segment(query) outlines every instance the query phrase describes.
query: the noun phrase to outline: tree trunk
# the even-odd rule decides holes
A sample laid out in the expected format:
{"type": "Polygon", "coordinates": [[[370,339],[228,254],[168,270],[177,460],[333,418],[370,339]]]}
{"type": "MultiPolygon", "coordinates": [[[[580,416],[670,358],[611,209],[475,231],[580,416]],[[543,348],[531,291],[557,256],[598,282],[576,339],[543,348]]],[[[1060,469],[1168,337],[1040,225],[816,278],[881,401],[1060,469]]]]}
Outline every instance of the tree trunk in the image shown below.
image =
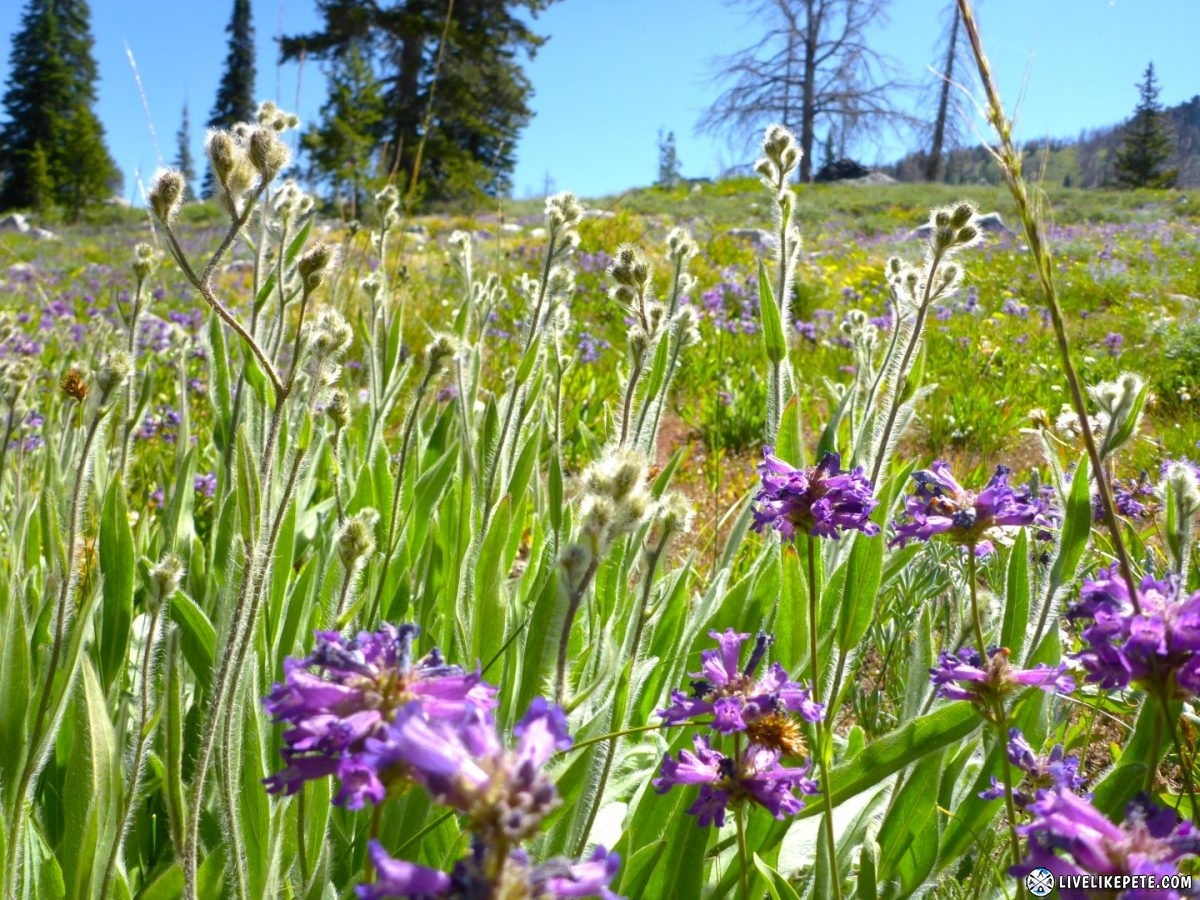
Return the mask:
{"type": "Polygon", "coordinates": [[[946,121],[948,112],[949,94],[952,78],[956,47],[956,41],[960,23],[959,5],[955,4],[948,48],[944,69],[937,114],[926,173],[926,180],[932,182],[938,180],[942,156],[946,121]]]}
{"type": "Polygon", "coordinates": [[[818,39],[824,7],[823,0],[814,11],[814,0],[805,0],[806,18],[804,61],[802,81],[802,104],[800,130],[801,147],[803,152],[800,167],[800,181],[804,183],[810,182],[812,178],[812,159],[814,144],[816,60],[818,49],[818,39]]]}

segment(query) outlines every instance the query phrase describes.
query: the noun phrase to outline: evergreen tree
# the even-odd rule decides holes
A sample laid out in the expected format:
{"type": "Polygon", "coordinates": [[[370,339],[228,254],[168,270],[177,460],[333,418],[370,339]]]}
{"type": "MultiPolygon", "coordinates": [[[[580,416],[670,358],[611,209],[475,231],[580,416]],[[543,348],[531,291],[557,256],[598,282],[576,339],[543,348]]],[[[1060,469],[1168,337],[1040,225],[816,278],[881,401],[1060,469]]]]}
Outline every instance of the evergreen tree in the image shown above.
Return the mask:
{"type": "Polygon", "coordinates": [[[309,159],[309,178],[330,184],[334,198],[349,202],[349,218],[357,218],[363,202],[365,189],[372,173],[372,158],[380,127],[386,116],[381,87],[368,56],[356,41],[346,55],[334,60],[328,79],[328,99],[321,109],[320,122],[304,134],[301,144],[309,159]]]}
{"type": "Polygon", "coordinates": [[[677,154],[675,134],[669,131],[664,139],[660,130],[659,137],[659,171],[656,185],[668,189],[675,187],[681,179],[681,163],[677,154]]]}
{"type": "Polygon", "coordinates": [[[1164,168],[1172,153],[1173,138],[1171,129],[1158,102],[1158,88],[1152,61],[1148,66],[1138,87],[1140,97],[1133,116],[1123,129],[1122,142],[1117,152],[1114,165],[1115,180],[1121,188],[1167,188],[1176,185],[1178,170],[1164,168]]]}
{"type": "MultiPolygon", "coordinates": [[[[255,49],[250,0],[234,0],[231,18],[226,30],[229,37],[228,51],[215,102],[207,124],[209,128],[227,129],[240,122],[254,121],[256,108],[255,95],[255,49]]],[[[210,169],[204,180],[203,195],[210,198],[214,192],[214,180],[210,169]]]]}
{"type": "Polygon", "coordinates": [[[0,208],[29,206],[45,208],[50,197],[65,208],[69,219],[74,221],[85,204],[107,198],[120,175],[104,144],[103,130],[93,110],[97,69],[91,50],[90,13],[85,0],[29,0],[23,14],[21,30],[14,36],[10,73],[3,104],[7,119],[0,133],[0,157],[3,161],[3,184],[0,188],[0,208]]]}
{"type": "Polygon", "coordinates": [[[317,0],[324,24],[322,32],[283,38],[280,51],[285,62],[305,56],[336,61],[361,47],[378,66],[386,113],[374,134],[387,169],[399,173],[401,185],[408,186],[415,168],[423,195],[432,199],[468,199],[476,201],[494,191],[505,191],[515,162],[514,152],[518,135],[531,116],[527,101],[532,89],[517,59],[522,52],[532,55],[545,39],[532,32],[525,22],[548,6],[552,0],[455,0],[447,22],[447,0],[392,0],[366,4],[353,0],[317,0]],[[522,7],[529,15],[514,15],[522,7]]]}
{"type": "Polygon", "coordinates": [[[183,106],[181,126],[176,136],[177,146],[177,153],[174,163],[174,167],[183,174],[187,185],[186,199],[192,199],[196,175],[194,162],[191,150],[190,121],[188,106],[186,100],[183,106]]]}

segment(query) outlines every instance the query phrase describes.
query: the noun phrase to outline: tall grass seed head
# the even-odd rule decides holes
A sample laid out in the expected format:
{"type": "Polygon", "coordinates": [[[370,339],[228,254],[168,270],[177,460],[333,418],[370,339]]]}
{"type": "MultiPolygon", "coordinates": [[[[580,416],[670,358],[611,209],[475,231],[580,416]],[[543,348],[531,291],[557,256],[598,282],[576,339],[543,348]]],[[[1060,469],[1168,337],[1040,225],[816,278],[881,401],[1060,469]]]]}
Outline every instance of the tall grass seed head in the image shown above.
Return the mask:
{"type": "Polygon", "coordinates": [[[163,600],[173,595],[180,585],[185,569],[183,559],[173,552],[167,552],[149,572],[150,578],[150,600],[153,608],[157,608],[163,600]]]}
{"type": "Polygon", "coordinates": [[[186,190],[186,181],[182,173],[176,170],[163,169],[157,172],[148,197],[151,208],[158,219],[165,224],[172,224],[183,202],[186,190]]]}
{"type": "Polygon", "coordinates": [[[379,518],[378,512],[372,508],[367,508],[347,518],[336,538],[336,545],[339,558],[346,569],[351,570],[364,559],[368,558],[374,553],[376,545],[374,534],[375,525],[379,518]]]}
{"type": "Polygon", "coordinates": [[[280,171],[288,165],[291,156],[289,147],[279,137],[272,127],[258,127],[251,132],[248,142],[248,156],[251,163],[267,182],[273,180],[280,171]]]}

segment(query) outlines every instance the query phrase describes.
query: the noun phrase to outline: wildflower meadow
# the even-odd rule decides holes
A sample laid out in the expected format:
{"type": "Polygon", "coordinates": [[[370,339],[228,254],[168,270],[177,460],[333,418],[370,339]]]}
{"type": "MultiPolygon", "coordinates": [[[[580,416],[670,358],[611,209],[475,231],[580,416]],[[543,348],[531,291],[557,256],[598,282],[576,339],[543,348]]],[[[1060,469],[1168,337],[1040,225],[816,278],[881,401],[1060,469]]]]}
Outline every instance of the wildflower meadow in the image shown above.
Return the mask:
{"type": "Polygon", "coordinates": [[[1196,695],[1200,695],[1200,573],[1192,560],[1199,503],[1200,202],[1194,192],[1147,192],[1111,201],[1078,191],[1041,201],[1027,187],[972,19],[966,17],[1010,189],[795,186],[800,149],[784,127],[766,129],[753,179],[647,192],[608,212],[564,192],[507,212],[514,229],[408,215],[399,189],[383,188],[360,223],[322,222],[309,195],[284,178],[295,119],[268,102],[251,121],[208,139],[222,214],[185,204],[183,176],[161,170],[140,223],[43,244],[11,242],[0,278],[0,868],[4,900],[64,898],[473,898],[942,898],[1200,897],[1196,695]],[[1012,230],[983,219],[999,207],[1012,230]]]}

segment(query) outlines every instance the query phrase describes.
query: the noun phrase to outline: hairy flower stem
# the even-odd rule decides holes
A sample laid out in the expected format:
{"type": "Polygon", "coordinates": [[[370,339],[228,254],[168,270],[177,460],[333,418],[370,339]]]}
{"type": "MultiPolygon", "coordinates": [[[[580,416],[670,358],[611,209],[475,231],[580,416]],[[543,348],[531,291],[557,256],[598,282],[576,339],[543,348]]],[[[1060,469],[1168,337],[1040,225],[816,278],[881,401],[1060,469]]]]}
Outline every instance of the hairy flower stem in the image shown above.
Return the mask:
{"type": "Polygon", "coordinates": [[[154,660],[160,637],[158,626],[163,608],[170,600],[166,596],[153,608],[146,636],[140,675],[141,684],[137,734],[128,787],[124,794],[117,821],[119,825],[104,872],[99,897],[107,899],[109,885],[127,833],[130,827],[135,804],[143,782],[146,754],[153,732],[151,721],[154,695],[150,688],[154,675],[154,660]]]}
{"type": "Polygon", "coordinates": [[[1021,172],[1021,157],[1014,148],[1011,135],[1011,125],[1005,115],[969,0],[957,0],[958,7],[987,98],[988,117],[999,138],[999,149],[993,152],[1004,175],[1017,210],[1050,314],[1064,376],[1068,383],[1073,408],[1078,418],[1100,498],[1105,524],[1109,530],[1114,554],[1128,589],[1131,604],[1136,614],[1141,614],[1137,588],[1117,516],[1110,486],[1102,474],[1105,470],[1089,419],[1080,380],[1074,367],[1053,276],[1053,264],[1049,249],[1043,239],[1038,214],[1031,202],[1021,172]]]}
{"type": "Polygon", "coordinates": [[[750,896],[748,873],[749,857],[746,838],[745,811],[744,803],[735,807],[735,816],[738,848],[739,866],[739,875],[740,895],[743,900],[749,900],[750,896]]]}
{"type": "Polygon", "coordinates": [[[641,356],[633,361],[625,395],[622,412],[621,429],[617,446],[624,447],[629,435],[629,427],[632,407],[634,402],[637,385],[642,372],[644,363],[641,356]]]}
{"type": "MultiPolygon", "coordinates": [[[[134,427],[133,417],[134,413],[134,387],[136,383],[136,370],[130,377],[130,382],[125,395],[125,409],[121,432],[121,450],[118,470],[120,479],[124,482],[130,444],[134,427]]],[[[136,344],[137,330],[141,311],[145,277],[138,277],[136,283],[133,304],[128,325],[128,333],[127,349],[131,359],[136,359],[136,344]]]]}
{"type": "MultiPolygon", "coordinates": [[[[1162,711],[1164,720],[1171,736],[1172,742],[1179,759],[1179,764],[1186,792],[1190,802],[1191,819],[1194,825],[1200,820],[1200,811],[1197,807],[1194,778],[1194,754],[1191,760],[1185,757],[1174,718],[1171,713],[1169,701],[1164,692],[1156,696],[1156,701],[1162,711]]],[[[1178,803],[1175,808],[1178,812],[1178,803]]]]}
{"type": "MultiPolygon", "coordinates": [[[[629,659],[617,688],[616,701],[612,707],[613,723],[618,729],[623,727],[633,670],[640,656],[640,645],[649,616],[647,609],[657,567],[670,538],[669,532],[664,531],[660,541],[648,554],[646,575],[634,614],[634,630],[629,659]]],[[[580,858],[586,849],[587,841],[598,813],[622,732],[614,731],[609,738],[609,744],[600,776],[592,797],[586,823],[579,836],[573,855],[580,858]]]]}
{"type": "MultiPolygon", "coordinates": [[[[930,305],[932,288],[944,251],[935,247],[927,273],[921,301],[917,309],[910,337],[895,374],[892,386],[888,414],[879,440],[875,442],[871,481],[872,485],[878,485],[882,469],[889,455],[888,448],[898,415],[903,402],[903,391],[916,350],[920,346],[925,319],[930,305]]],[[[899,311],[895,328],[899,329],[899,311]]]]}
{"type": "Polygon", "coordinates": [[[1013,781],[1012,766],[1007,753],[1006,745],[1008,738],[1005,718],[1002,705],[998,704],[1000,708],[995,724],[995,731],[1004,771],[1003,778],[1009,837],[1015,866],[1021,859],[1020,844],[1017,830],[1017,817],[1013,793],[1013,781]]]}
{"type": "Polygon", "coordinates": [[[987,652],[977,594],[977,573],[976,546],[974,542],[967,545],[967,569],[974,630],[981,661],[986,667],[987,659],[987,652]]]}
{"type": "MultiPolygon", "coordinates": [[[[833,809],[829,769],[832,762],[832,726],[824,726],[816,724],[817,761],[820,773],[824,811],[822,821],[829,846],[830,862],[830,872],[836,900],[841,900],[841,881],[838,867],[836,841],[833,822],[833,809]]],[[[816,575],[816,538],[810,534],[807,539],[808,587],[808,609],[810,644],[810,659],[812,675],[812,702],[820,703],[820,684],[818,620],[817,609],[818,601],[816,575]]],[[[831,707],[836,698],[836,694],[831,700],[831,707]]]]}
{"type": "Polygon", "coordinates": [[[3,479],[7,457],[8,447],[16,425],[16,402],[19,397],[19,393],[9,405],[3,438],[0,442],[0,497],[3,497],[3,479]]]}
{"type": "MultiPolygon", "coordinates": [[[[4,879],[4,898],[16,897],[22,827],[27,795],[50,751],[53,741],[43,734],[54,685],[67,635],[68,621],[73,605],[81,549],[78,545],[84,492],[92,467],[92,452],[101,423],[108,410],[109,390],[100,395],[98,406],[86,434],[71,495],[69,523],[66,539],[67,551],[56,611],[54,633],[47,670],[27,743],[29,754],[19,776],[13,811],[6,840],[7,856],[4,879]]],[[[69,693],[75,670],[72,665],[62,691],[69,693]]]]}
{"type": "Polygon", "coordinates": [[[598,566],[597,554],[593,553],[592,559],[578,584],[571,591],[561,630],[556,665],[555,690],[555,701],[561,708],[564,704],[567,658],[570,635],[572,626],[582,600],[596,573],[598,566]]]}

